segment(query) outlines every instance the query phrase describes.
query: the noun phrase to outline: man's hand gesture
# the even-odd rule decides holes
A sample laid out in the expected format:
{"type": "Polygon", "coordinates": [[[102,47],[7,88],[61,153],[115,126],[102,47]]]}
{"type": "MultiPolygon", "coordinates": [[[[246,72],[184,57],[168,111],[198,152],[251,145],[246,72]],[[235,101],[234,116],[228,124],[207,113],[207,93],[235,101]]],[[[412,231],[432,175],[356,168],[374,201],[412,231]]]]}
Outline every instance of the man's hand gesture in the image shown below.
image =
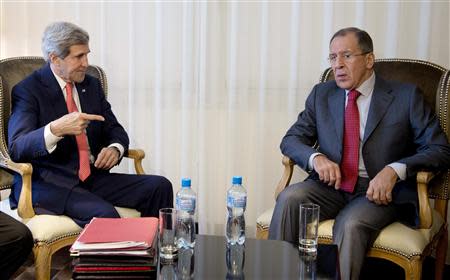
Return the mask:
{"type": "Polygon", "coordinates": [[[66,135],[78,135],[84,132],[87,127],[91,121],[104,121],[104,117],[100,115],[89,114],[77,112],[74,112],[67,114],[56,120],[50,123],[50,129],[53,134],[59,137],[62,137],[66,135]]]}

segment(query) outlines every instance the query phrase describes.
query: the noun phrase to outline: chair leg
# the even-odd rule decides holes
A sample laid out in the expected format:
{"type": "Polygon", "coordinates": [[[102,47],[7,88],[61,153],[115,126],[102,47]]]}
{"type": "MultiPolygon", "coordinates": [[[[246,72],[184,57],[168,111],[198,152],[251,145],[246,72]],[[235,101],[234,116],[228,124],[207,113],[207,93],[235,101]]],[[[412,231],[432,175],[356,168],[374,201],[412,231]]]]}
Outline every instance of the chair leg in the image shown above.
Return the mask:
{"type": "Polygon", "coordinates": [[[435,280],[439,280],[443,279],[444,268],[445,266],[446,256],[448,245],[448,231],[447,226],[442,236],[438,242],[436,250],[435,272],[435,280]]]}
{"type": "Polygon", "coordinates": [[[50,280],[51,260],[50,248],[47,246],[40,246],[39,244],[35,244],[35,246],[33,249],[35,260],[35,279],[38,280],[50,280]]]}
{"type": "Polygon", "coordinates": [[[421,279],[422,273],[422,265],[423,263],[420,257],[414,257],[409,263],[409,264],[408,268],[405,268],[405,280],[417,280],[421,279]]]}

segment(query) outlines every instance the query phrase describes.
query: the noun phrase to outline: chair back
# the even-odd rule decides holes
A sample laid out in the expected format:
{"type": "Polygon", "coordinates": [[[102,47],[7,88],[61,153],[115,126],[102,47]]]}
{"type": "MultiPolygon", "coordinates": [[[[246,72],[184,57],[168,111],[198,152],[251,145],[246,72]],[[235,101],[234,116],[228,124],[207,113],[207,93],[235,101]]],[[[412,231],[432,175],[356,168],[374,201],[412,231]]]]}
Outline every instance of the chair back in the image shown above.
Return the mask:
{"type": "MultiPolygon", "coordinates": [[[[410,59],[376,59],[374,66],[375,73],[386,80],[394,80],[417,85],[423,93],[426,101],[435,111],[441,126],[448,139],[450,139],[450,114],[449,109],[450,99],[449,95],[450,81],[450,71],[438,65],[426,61],[410,59]]],[[[429,192],[429,198],[444,200],[445,204],[444,208],[447,209],[447,201],[449,198],[449,188],[450,170],[440,174],[431,185],[429,192]]],[[[332,69],[328,68],[322,74],[320,78],[320,82],[325,82],[330,80],[334,80],[334,75],[332,69]]]]}
{"type": "MultiPolygon", "coordinates": [[[[0,60],[0,161],[0,165],[5,163],[5,159],[10,159],[8,152],[8,147],[7,143],[8,135],[8,123],[11,112],[11,93],[14,86],[26,77],[43,66],[46,62],[42,57],[32,56],[24,56],[22,57],[13,57],[0,60]]],[[[105,94],[107,97],[107,83],[106,76],[103,70],[99,66],[89,65],[87,72],[88,74],[99,79],[105,94]]],[[[3,189],[10,188],[13,181],[12,175],[8,172],[0,168],[0,190],[3,189]]]]}

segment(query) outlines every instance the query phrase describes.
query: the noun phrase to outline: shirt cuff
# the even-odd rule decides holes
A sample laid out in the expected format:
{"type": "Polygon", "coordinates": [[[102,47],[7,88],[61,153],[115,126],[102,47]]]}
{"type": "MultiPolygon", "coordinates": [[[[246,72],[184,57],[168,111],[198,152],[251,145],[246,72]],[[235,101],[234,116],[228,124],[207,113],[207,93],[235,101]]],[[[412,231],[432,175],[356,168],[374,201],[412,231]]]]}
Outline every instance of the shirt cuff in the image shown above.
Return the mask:
{"type": "Polygon", "coordinates": [[[57,146],[57,142],[59,142],[64,137],[59,137],[55,135],[51,132],[50,125],[52,123],[50,123],[46,125],[44,129],[44,138],[46,149],[50,155],[56,148],[57,146]]]}
{"type": "Polygon", "coordinates": [[[394,169],[394,170],[397,174],[400,180],[405,180],[406,178],[406,164],[395,162],[387,165],[389,166],[394,169]]]}
{"type": "Polygon", "coordinates": [[[114,147],[118,149],[120,154],[119,157],[120,158],[122,158],[124,153],[124,148],[121,144],[117,143],[113,143],[108,146],[109,147],[114,147]]]}
{"type": "Polygon", "coordinates": [[[309,170],[314,170],[314,168],[313,161],[316,156],[321,155],[323,154],[321,153],[315,152],[317,153],[313,153],[310,157],[308,162],[308,166],[309,170]]]}

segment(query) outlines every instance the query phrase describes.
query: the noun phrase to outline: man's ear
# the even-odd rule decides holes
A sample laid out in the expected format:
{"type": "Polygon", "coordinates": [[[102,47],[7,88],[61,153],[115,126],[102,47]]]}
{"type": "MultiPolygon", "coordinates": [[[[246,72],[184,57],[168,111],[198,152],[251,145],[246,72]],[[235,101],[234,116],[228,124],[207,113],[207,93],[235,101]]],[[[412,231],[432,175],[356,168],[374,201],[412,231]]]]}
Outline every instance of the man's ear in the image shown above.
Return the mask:
{"type": "Polygon", "coordinates": [[[366,65],[368,69],[373,69],[374,63],[375,61],[375,57],[373,52],[369,53],[366,57],[366,65]]]}
{"type": "Polygon", "coordinates": [[[49,55],[49,59],[50,63],[56,66],[59,66],[59,57],[55,55],[57,54],[52,53],[49,55]]]}

